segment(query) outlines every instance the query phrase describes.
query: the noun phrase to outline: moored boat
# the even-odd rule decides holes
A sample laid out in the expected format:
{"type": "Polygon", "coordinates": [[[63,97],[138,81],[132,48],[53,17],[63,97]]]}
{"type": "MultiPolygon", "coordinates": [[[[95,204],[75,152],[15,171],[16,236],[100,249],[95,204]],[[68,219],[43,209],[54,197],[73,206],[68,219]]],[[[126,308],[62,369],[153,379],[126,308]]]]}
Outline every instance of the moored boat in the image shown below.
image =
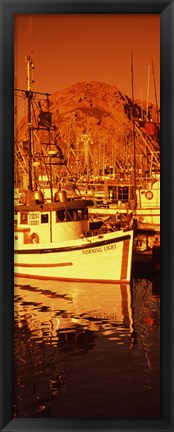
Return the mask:
{"type": "Polygon", "coordinates": [[[61,189],[61,184],[58,180],[60,166],[66,165],[66,160],[60,147],[55,139],[51,141],[51,133],[55,132],[49,107],[49,94],[35,92],[31,91],[33,65],[32,60],[28,55],[27,60],[27,90],[23,92],[28,102],[28,117],[26,125],[28,129],[26,159],[28,163],[26,170],[28,175],[27,190],[22,195],[21,203],[16,203],[14,210],[14,273],[18,276],[45,279],[90,281],[114,282],[130,282],[131,276],[133,245],[133,229],[115,231],[97,235],[90,230],[88,214],[88,209],[92,202],[81,198],[72,193],[68,196],[65,190],[61,189]],[[39,115],[31,115],[33,106],[32,101],[36,95],[45,95],[47,111],[43,110],[40,102],[38,101],[39,115]],[[47,196],[39,188],[39,177],[43,178],[42,171],[43,167],[46,173],[47,185],[47,196]],[[37,138],[37,149],[34,139],[39,130],[47,137],[46,143],[37,138]],[[53,190],[57,184],[57,191],[53,190]],[[55,168],[53,179],[53,167],[55,168]]]}
{"type": "Polygon", "coordinates": [[[15,206],[15,218],[14,241],[15,246],[14,255],[14,269],[15,275],[27,277],[46,279],[91,281],[114,282],[130,282],[131,278],[132,257],[133,245],[133,230],[130,229],[126,231],[121,230],[108,233],[101,235],[93,235],[89,230],[88,207],[90,202],[82,199],[74,200],[67,200],[65,191],[57,193],[57,201],[50,204],[44,203],[42,194],[38,191],[34,192],[30,191],[27,195],[25,205],[21,205],[15,206]]]}

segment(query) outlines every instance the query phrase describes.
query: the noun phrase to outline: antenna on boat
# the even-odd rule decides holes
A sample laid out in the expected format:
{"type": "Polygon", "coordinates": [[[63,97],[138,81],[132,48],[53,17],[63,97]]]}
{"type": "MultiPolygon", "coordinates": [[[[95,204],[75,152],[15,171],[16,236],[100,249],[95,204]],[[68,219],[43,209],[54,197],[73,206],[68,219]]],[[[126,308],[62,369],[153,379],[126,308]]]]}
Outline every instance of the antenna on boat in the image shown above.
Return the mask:
{"type": "Polygon", "coordinates": [[[154,70],[153,59],[151,59],[152,66],[152,70],[154,82],[155,99],[156,103],[156,110],[157,122],[158,127],[159,125],[159,116],[158,105],[157,94],[156,85],[155,74],[154,70]]]}
{"type": "Polygon", "coordinates": [[[34,52],[33,45],[33,37],[32,22],[32,15],[29,15],[29,53],[30,57],[32,57],[34,52]]]}
{"type": "Polygon", "coordinates": [[[133,54],[131,51],[131,75],[132,93],[132,121],[133,139],[133,150],[134,158],[133,156],[134,164],[134,197],[135,209],[136,207],[137,202],[136,195],[136,149],[135,134],[135,130],[134,113],[134,78],[133,61],[133,54]]]}

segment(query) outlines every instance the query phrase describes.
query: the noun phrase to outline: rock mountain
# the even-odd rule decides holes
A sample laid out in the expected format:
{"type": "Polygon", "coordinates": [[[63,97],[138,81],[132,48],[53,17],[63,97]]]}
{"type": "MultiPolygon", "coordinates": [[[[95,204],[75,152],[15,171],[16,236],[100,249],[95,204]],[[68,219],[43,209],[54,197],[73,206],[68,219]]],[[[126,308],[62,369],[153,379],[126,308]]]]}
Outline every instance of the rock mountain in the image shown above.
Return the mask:
{"type": "MultiPolygon", "coordinates": [[[[100,174],[110,167],[114,167],[115,172],[133,169],[134,153],[134,147],[136,151],[136,164],[137,170],[147,170],[152,163],[157,167],[159,166],[159,152],[160,148],[159,139],[159,134],[158,115],[156,107],[150,103],[147,113],[146,101],[135,100],[133,104],[130,98],[124,94],[115,86],[96,81],[88,82],[81,81],[64,90],[56,92],[50,96],[49,103],[45,101],[40,101],[33,99],[33,105],[36,111],[32,117],[32,124],[35,128],[33,134],[34,144],[34,148],[38,155],[46,155],[50,149],[54,151],[56,149],[64,154],[69,168],[73,174],[81,174],[88,173],[96,175],[100,174]],[[52,127],[50,132],[43,130],[37,130],[38,122],[38,118],[40,111],[45,112],[49,110],[52,114],[52,127]],[[132,120],[134,117],[134,126],[132,120]]],[[[20,153],[21,164],[27,155],[27,122],[25,117],[19,124],[16,142],[18,157],[20,153]]]]}

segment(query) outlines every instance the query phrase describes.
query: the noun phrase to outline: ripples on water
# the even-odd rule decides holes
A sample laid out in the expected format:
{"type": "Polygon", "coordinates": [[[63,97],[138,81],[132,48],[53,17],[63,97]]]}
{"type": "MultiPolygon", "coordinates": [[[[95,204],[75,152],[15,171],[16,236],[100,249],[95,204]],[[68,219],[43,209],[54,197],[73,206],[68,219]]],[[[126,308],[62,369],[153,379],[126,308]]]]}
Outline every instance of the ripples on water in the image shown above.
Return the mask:
{"type": "Polygon", "coordinates": [[[133,279],[132,286],[121,284],[114,285],[110,284],[69,283],[62,282],[21,279],[15,279],[14,341],[15,355],[15,417],[24,417],[73,418],[138,419],[160,418],[160,303],[159,294],[154,294],[153,283],[148,280],[133,279]]]}

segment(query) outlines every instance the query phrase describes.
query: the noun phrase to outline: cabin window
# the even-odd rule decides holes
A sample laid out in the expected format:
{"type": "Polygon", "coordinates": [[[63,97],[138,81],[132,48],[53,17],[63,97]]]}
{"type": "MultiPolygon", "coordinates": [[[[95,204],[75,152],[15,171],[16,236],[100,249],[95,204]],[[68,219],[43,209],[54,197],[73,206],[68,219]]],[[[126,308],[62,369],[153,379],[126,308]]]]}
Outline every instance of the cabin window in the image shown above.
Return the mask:
{"type": "Polygon", "coordinates": [[[122,201],[123,202],[128,202],[128,187],[126,186],[122,187],[118,187],[118,200],[122,201]]]}
{"type": "Polygon", "coordinates": [[[28,214],[25,212],[21,212],[20,215],[20,223],[23,224],[28,224],[28,214]]]}
{"type": "Polygon", "coordinates": [[[18,223],[18,213],[16,210],[14,213],[14,227],[17,227],[18,223]]]}
{"type": "Polygon", "coordinates": [[[84,209],[83,210],[83,220],[88,220],[88,209],[86,208],[84,209]]]}
{"type": "Polygon", "coordinates": [[[66,211],[66,221],[73,221],[74,219],[74,217],[73,210],[71,209],[67,210],[66,211]]]}
{"type": "Polygon", "coordinates": [[[88,220],[88,209],[69,209],[65,210],[60,210],[56,211],[56,222],[72,221],[87,220],[88,220]]]}
{"type": "Polygon", "coordinates": [[[73,220],[76,221],[78,220],[78,210],[74,209],[76,210],[73,210],[73,220]]]}
{"type": "Polygon", "coordinates": [[[123,187],[123,202],[128,202],[128,187],[123,187]]]}
{"type": "Polygon", "coordinates": [[[118,187],[118,200],[121,201],[122,201],[122,197],[123,199],[122,194],[122,187],[118,187]]]}
{"type": "Polygon", "coordinates": [[[77,212],[78,216],[78,220],[82,220],[83,216],[83,211],[80,209],[78,209],[77,212]]]}
{"type": "Polygon", "coordinates": [[[62,222],[66,221],[66,214],[65,210],[59,210],[57,211],[56,212],[56,222],[62,222]]]}
{"type": "Polygon", "coordinates": [[[116,198],[116,188],[112,187],[110,187],[108,188],[109,196],[110,201],[111,200],[115,200],[116,198]]]}
{"type": "Polygon", "coordinates": [[[131,188],[130,193],[130,199],[134,199],[134,188],[131,188]]]}
{"type": "Polygon", "coordinates": [[[48,213],[46,214],[41,214],[41,223],[48,223],[49,221],[49,217],[48,213]]]}

